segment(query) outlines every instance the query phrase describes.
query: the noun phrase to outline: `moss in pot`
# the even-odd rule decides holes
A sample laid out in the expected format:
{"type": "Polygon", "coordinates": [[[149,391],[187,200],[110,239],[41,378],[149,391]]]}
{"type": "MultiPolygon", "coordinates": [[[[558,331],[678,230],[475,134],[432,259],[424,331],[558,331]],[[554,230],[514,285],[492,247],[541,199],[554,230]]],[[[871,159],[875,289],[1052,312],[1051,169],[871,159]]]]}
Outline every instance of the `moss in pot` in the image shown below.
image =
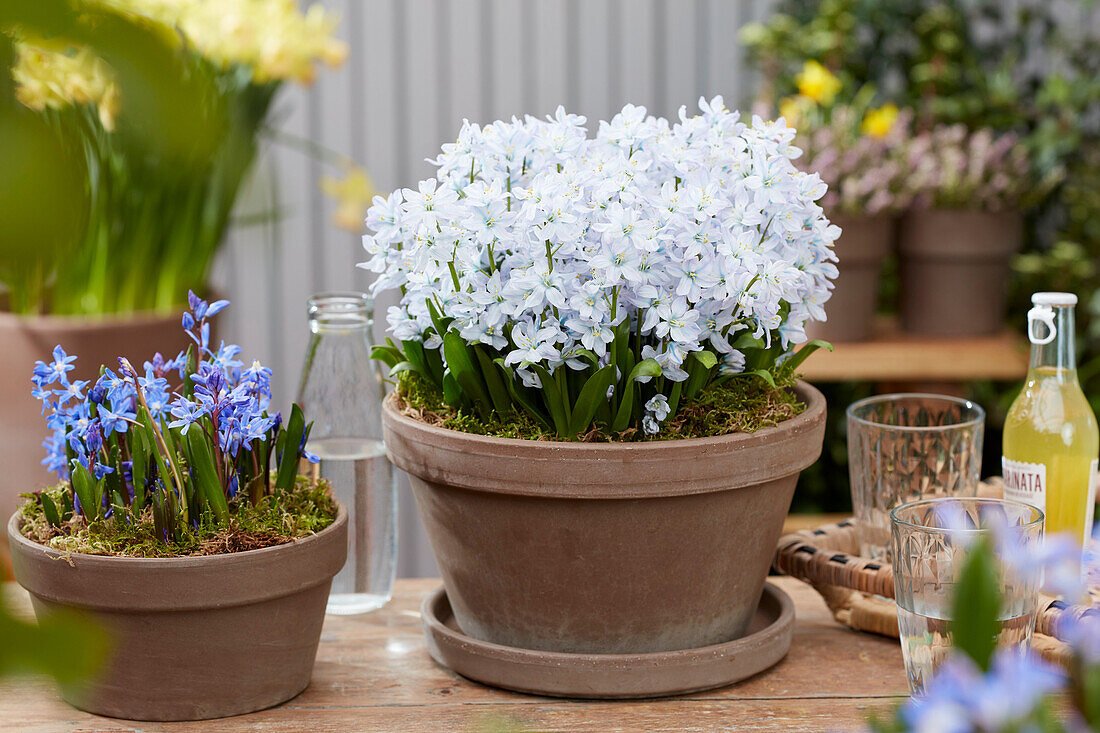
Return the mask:
{"type": "Polygon", "coordinates": [[[551,118],[463,126],[455,144],[443,146],[437,178],[377,200],[368,214],[367,268],[380,274],[374,290],[400,289],[400,303],[389,311],[390,338],[373,351],[399,383],[382,414],[387,452],[409,475],[458,625],[471,638],[526,649],[573,653],[648,653],[701,647],[740,638],[756,608],[797,477],[820,453],[825,405],[820,393],[793,377],[799,365],[820,343],[806,343],[804,326],[822,318],[836,269],[831,245],[839,234],[816,202],[827,190],[818,176],[795,169],[792,128],[758,119],[746,125],[717,98],[673,125],[630,105],[590,138],[583,119],[560,110],[551,118]]]}
{"type": "Polygon", "coordinates": [[[61,610],[87,613],[112,638],[112,649],[102,675],[62,688],[63,697],[78,708],[113,717],[148,720],[188,720],[228,716],[270,707],[298,694],[309,683],[331,580],[346,559],[347,517],[323,481],[298,474],[301,459],[317,460],[303,449],[311,427],[296,404],[287,420],[269,413],[271,371],[256,362],[247,367],[237,360],[239,346],[209,346],[209,320],[229,302],[206,303],[192,295],[182,325],[194,344],[168,361],[158,354],[139,371],[122,358],[117,371],[104,367],[97,381],[69,380],[75,358],[57,346],[52,363],[37,362],[32,379],[52,433],[45,462],[62,477],[58,486],[31,494],[9,523],[14,577],[29,591],[39,619],[61,610]]]}

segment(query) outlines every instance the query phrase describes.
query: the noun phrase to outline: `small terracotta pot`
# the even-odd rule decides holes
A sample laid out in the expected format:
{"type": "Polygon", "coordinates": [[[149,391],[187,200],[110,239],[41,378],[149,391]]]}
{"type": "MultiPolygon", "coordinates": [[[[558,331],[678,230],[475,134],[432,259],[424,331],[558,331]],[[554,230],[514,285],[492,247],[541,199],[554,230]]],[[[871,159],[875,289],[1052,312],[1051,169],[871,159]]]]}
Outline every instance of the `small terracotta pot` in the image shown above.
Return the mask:
{"type": "Polygon", "coordinates": [[[830,220],[842,229],[842,234],[835,244],[839,273],[834,282],[833,294],[825,305],[828,321],[811,324],[807,331],[808,337],[823,339],[836,343],[865,341],[872,336],[883,261],[892,249],[894,236],[894,217],[886,215],[862,217],[839,215],[830,220]]]}
{"type": "Polygon", "coordinates": [[[67,556],[21,536],[17,515],[8,524],[15,579],[30,592],[36,616],[41,618],[59,608],[87,612],[110,633],[114,648],[101,678],[62,689],[62,697],[73,706],[99,715],[136,720],[199,720],[247,713],[280,704],[301,692],[309,684],[332,578],[345,563],[347,548],[347,513],[342,506],[335,523],[315,535],[288,544],[234,554],[164,559],[136,559],[75,554],[67,556]]]}
{"type": "Polygon", "coordinates": [[[1023,219],[1019,212],[993,212],[947,209],[912,210],[902,219],[899,237],[901,281],[901,319],[904,330],[914,333],[939,336],[971,336],[992,334],[1000,330],[1004,323],[1011,258],[1022,247],[1023,219]]]}
{"type": "Polygon", "coordinates": [[[41,411],[41,404],[31,396],[31,371],[36,360],[50,361],[53,348],[59,344],[71,355],[76,354],[75,370],[69,373],[70,378],[92,380],[98,377],[100,365],[117,367],[117,357],[126,356],[140,369],[142,363],[158,351],[170,359],[190,343],[181,328],[179,314],[166,315],[138,314],[128,317],[93,319],[82,317],[45,316],[21,316],[0,311],[0,412],[0,465],[4,466],[0,480],[0,517],[9,515],[16,509],[18,494],[42,488],[57,479],[39,463],[46,454],[42,444],[48,433],[41,411]]]}
{"type": "Polygon", "coordinates": [[[745,434],[687,440],[602,444],[492,438],[434,427],[397,413],[392,395],[383,405],[384,442],[391,460],[408,473],[459,628],[473,638],[523,649],[575,653],[648,653],[694,648],[741,638],[754,614],[800,471],[814,462],[821,450],[826,407],[822,394],[801,382],[798,396],[809,405],[804,413],[776,427],[745,434]]]}

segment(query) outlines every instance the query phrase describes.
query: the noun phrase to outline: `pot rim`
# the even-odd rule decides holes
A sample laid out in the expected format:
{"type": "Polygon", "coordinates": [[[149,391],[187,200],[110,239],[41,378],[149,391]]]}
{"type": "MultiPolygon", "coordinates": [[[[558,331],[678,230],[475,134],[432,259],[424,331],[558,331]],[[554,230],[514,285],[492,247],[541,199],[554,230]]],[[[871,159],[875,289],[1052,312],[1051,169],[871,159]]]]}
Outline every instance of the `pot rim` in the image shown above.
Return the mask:
{"type": "Polygon", "coordinates": [[[528,447],[536,451],[565,451],[573,453],[595,453],[594,458],[598,458],[600,453],[617,454],[625,450],[634,453],[670,453],[683,448],[719,446],[725,447],[729,444],[757,442],[776,434],[783,433],[809,425],[817,419],[819,411],[823,413],[827,404],[821,392],[800,378],[793,389],[806,404],[806,409],[801,413],[774,426],[768,427],[749,433],[732,433],[716,436],[653,441],[625,442],[621,441],[592,443],[558,440],[535,440],[481,435],[428,424],[397,412],[393,405],[396,398],[392,391],[383,401],[384,412],[389,419],[431,435],[452,437],[459,436],[476,446],[494,446],[507,445],[528,447]]]}
{"type": "Polygon", "coordinates": [[[27,551],[43,551],[53,559],[63,561],[67,558],[78,558],[82,565],[86,564],[92,566],[109,564],[137,569],[191,568],[231,561],[246,562],[254,558],[261,558],[292,547],[300,547],[323,541],[331,533],[339,530],[340,525],[347,522],[347,511],[343,503],[337,502],[337,514],[332,523],[320,531],[299,539],[277,545],[245,551],[209,555],[160,558],[143,558],[63,552],[25,537],[21,532],[20,514],[18,508],[9,520],[7,527],[9,543],[20,545],[27,551]]]}
{"type": "Polygon", "coordinates": [[[825,396],[806,382],[796,384],[797,395],[808,404],[804,412],[775,426],[748,433],[661,441],[592,443],[490,437],[437,427],[397,413],[390,395],[384,403],[382,421],[387,453],[394,464],[416,480],[472,491],[552,499],[609,500],[658,498],[725,491],[771,482],[800,472],[819,457],[826,413],[825,396]]]}

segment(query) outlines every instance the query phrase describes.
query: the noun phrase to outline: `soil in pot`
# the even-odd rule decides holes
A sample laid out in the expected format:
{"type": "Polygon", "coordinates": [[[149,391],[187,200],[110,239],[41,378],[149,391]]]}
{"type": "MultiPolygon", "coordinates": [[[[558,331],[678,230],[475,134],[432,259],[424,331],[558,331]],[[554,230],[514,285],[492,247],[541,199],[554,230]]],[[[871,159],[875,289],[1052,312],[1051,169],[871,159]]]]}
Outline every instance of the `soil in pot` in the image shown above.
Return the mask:
{"type": "Polygon", "coordinates": [[[904,330],[925,335],[962,337],[992,334],[1000,330],[1004,324],[1011,258],[1022,246],[1023,220],[1019,212],[991,212],[954,209],[911,210],[901,221],[899,236],[901,283],[901,319],[904,330]]]}
{"type": "Polygon", "coordinates": [[[276,705],[298,694],[309,684],[331,581],[344,563],[347,550],[347,512],[341,507],[334,522],[318,533],[288,543],[242,552],[167,558],[140,558],[64,553],[27,539],[20,531],[21,515],[14,515],[8,525],[15,578],[30,592],[36,615],[41,618],[60,609],[87,613],[110,634],[114,647],[101,677],[62,689],[62,698],[76,707],[99,715],[138,720],[196,720],[241,714],[276,705]]]}
{"type": "Polygon", "coordinates": [[[98,319],[52,316],[20,316],[9,313],[0,313],[0,429],[0,463],[4,468],[0,483],[0,516],[9,516],[15,509],[20,493],[41,488],[54,482],[56,478],[39,463],[46,453],[41,444],[48,434],[42,422],[41,403],[31,396],[31,370],[36,360],[50,361],[53,347],[59,344],[70,354],[79,355],[69,378],[93,380],[98,376],[99,364],[116,365],[118,356],[126,356],[138,367],[158,351],[170,359],[187,346],[186,336],[181,331],[179,314],[159,315],[146,314],[98,319]]]}
{"type": "Polygon", "coordinates": [[[891,215],[864,216],[831,216],[831,221],[843,230],[834,247],[838,260],[839,275],[834,281],[833,294],[826,303],[827,321],[814,323],[806,329],[809,338],[822,339],[837,343],[865,341],[872,336],[883,261],[893,248],[894,220],[891,215]]]}
{"type": "Polygon", "coordinates": [[[578,443],[486,437],[433,426],[399,413],[392,396],[386,401],[383,419],[385,443],[392,461],[407,472],[459,627],[476,639],[524,649],[576,653],[645,653],[694,648],[742,637],[756,609],[799,472],[816,460],[822,446],[825,400],[813,387],[800,382],[796,393],[808,408],[796,417],[751,434],[633,443],[578,443]]]}

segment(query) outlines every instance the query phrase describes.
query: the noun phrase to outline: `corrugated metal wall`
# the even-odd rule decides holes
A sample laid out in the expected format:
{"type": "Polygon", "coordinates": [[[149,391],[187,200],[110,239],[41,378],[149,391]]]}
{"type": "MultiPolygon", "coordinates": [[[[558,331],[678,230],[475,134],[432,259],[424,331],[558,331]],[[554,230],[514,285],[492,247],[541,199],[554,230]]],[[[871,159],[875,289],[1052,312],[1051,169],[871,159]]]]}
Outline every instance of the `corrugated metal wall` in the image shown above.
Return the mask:
{"type": "MultiPolygon", "coordinates": [[[[279,104],[275,127],[363,162],[380,192],[411,185],[433,173],[425,158],[434,157],[442,143],[453,140],[464,117],[480,123],[527,113],[546,116],[560,104],[594,122],[609,118],[626,102],[645,105],[654,115],[673,116],[682,103],[693,109],[698,96],[724,95],[729,106],[745,103],[753,85],[736,41],[737,29],[765,13],[768,0],[325,0],[342,18],[339,34],[352,48],[348,63],[339,70],[325,70],[310,89],[286,89],[279,104]]],[[[322,195],[317,184],[325,165],[286,144],[271,144],[238,208],[240,217],[269,214],[264,223],[235,228],[214,277],[214,284],[234,300],[223,327],[245,350],[276,370],[275,390],[288,404],[296,392],[307,335],[305,304],[309,294],[326,290],[367,289],[367,274],[353,266],[362,259],[359,238],[330,224],[333,204],[322,195]]],[[[402,488],[399,575],[435,575],[434,563],[407,489],[402,488]]]]}

